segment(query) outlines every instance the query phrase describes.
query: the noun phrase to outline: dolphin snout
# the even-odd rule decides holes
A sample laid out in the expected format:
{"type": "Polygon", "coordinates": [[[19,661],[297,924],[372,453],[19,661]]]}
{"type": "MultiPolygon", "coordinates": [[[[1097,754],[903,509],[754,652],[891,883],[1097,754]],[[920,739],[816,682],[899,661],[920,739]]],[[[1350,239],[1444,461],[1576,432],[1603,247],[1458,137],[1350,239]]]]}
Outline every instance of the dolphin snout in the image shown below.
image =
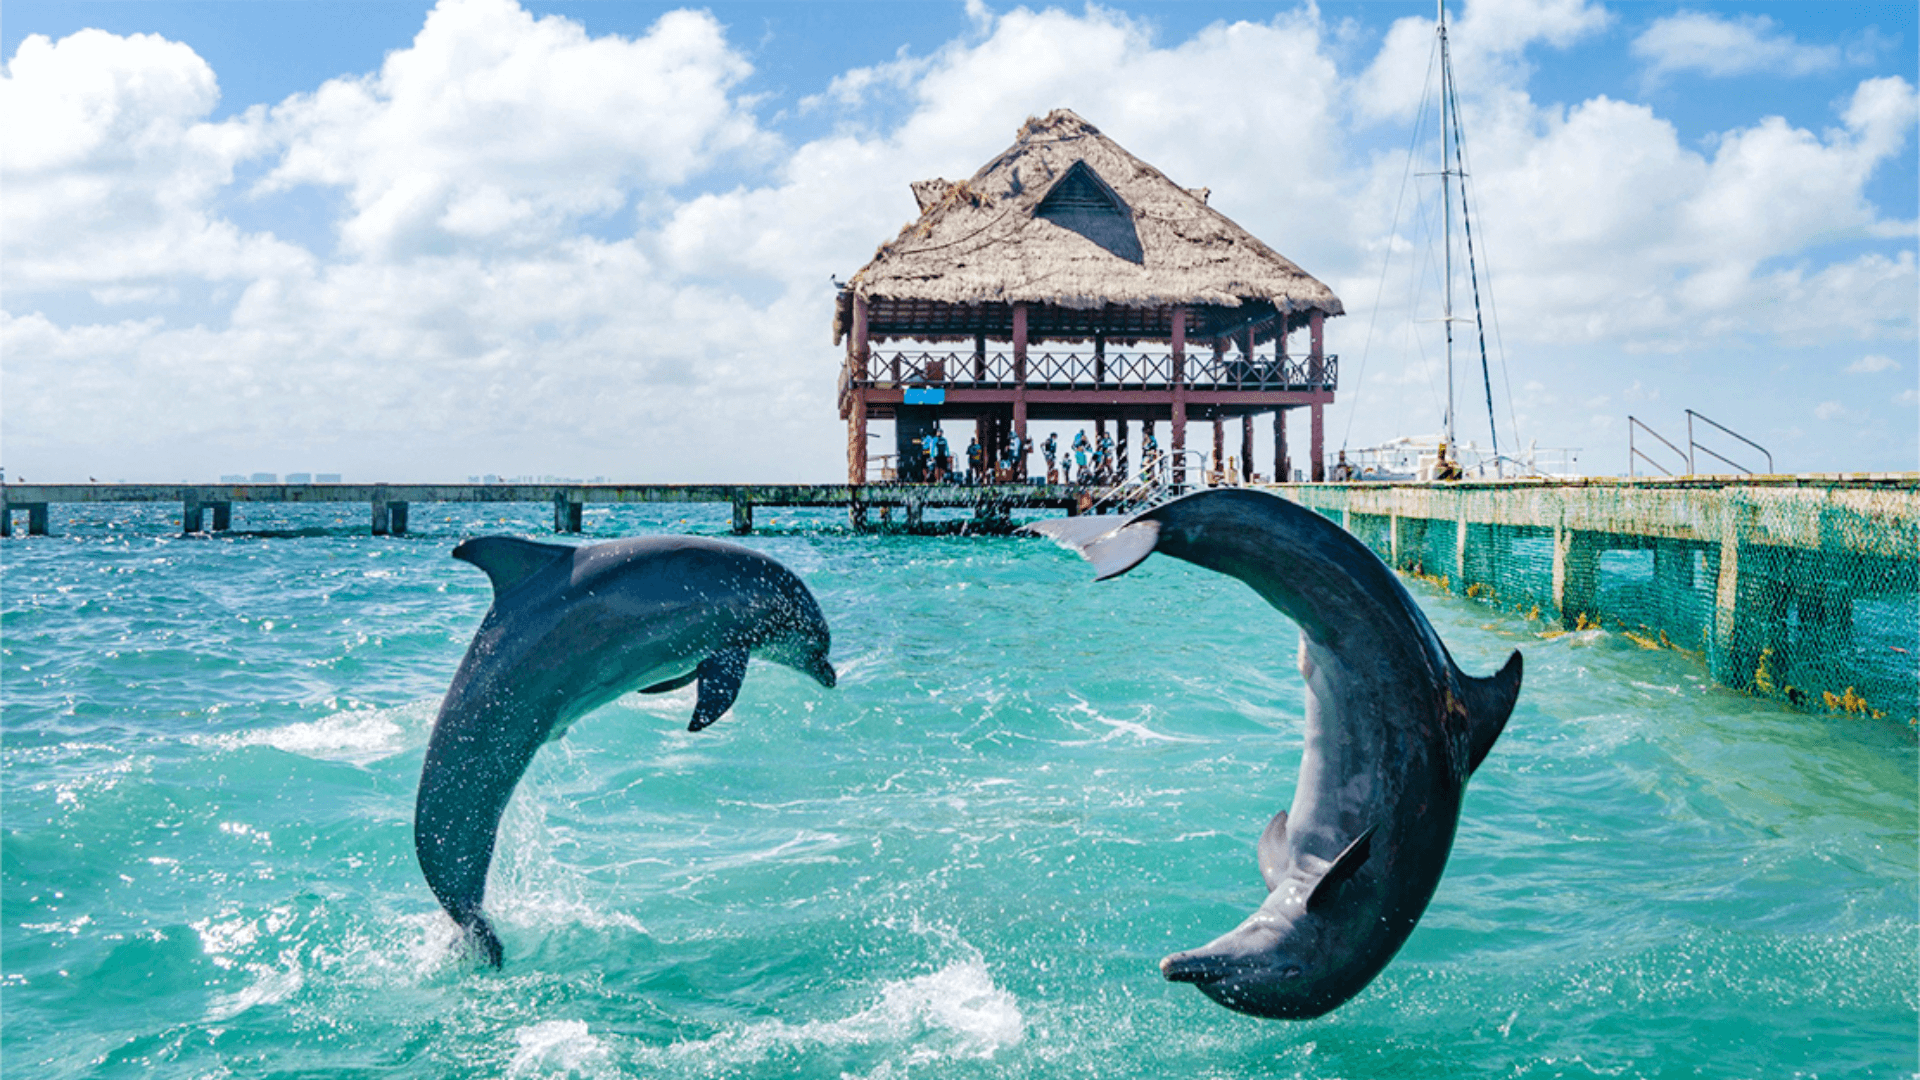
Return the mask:
{"type": "Polygon", "coordinates": [[[1160,966],[1163,977],[1169,981],[1202,984],[1215,982],[1235,972],[1241,966],[1229,958],[1215,954],[1184,952],[1170,955],[1162,960],[1160,966]]]}

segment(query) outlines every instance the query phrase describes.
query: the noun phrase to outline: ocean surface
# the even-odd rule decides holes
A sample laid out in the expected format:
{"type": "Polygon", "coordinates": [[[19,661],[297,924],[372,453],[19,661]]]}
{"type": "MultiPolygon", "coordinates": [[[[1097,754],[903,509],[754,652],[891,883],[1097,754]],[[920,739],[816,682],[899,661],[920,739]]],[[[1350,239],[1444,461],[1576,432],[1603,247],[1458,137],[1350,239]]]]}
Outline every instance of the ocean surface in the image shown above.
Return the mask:
{"type": "MultiPolygon", "coordinates": [[[[177,507],[83,507],[55,515],[55,536],[0,543],[4,795],[0,823],[0,1066],[8,1077],[1906,1077],[1920,1067],[1920,880],[1914,733],[1903,724],[1801,714],[1714,687],[1695,660],[1598,631],[1543,638],[1544,627],[1409,583],[1465,670],[1486,674],[1515,646],[1526,653],[1526,687],[1506,732],[1470,785],[1453,859],[1423,922],[1385,973],[1344,1008],[1310,1023],[1250,1019],[1158,976],[1158,958],[1229,930],[1264,898],[1253,844],[1272,812],[1291,801],[1301,750],[1297,630],[1240,583],[1161,557],[1103,584],[1072,554],[1037,539],[852,535],[833,512],[761,512],[753,545],[806,578],[833,626],[837,689],[756,660],[733,712],[703,733],[686,732],[694,691],[619,698],[540,753],[505,815],[487,903],[508,952],[498,973],[463,958],[415,863],[410,826],[418,769],[437,705],[491,597],[485,575],[447,554],[461,537],[500,531],[547,540],[548,507],[416,507],[408,538],[363,536],[365,507],[238,507],[232,535],[172,537],[177,507]]],[[[589,509],[587,540],[659,532],[726,535],[726,507],[589,509]]]]}

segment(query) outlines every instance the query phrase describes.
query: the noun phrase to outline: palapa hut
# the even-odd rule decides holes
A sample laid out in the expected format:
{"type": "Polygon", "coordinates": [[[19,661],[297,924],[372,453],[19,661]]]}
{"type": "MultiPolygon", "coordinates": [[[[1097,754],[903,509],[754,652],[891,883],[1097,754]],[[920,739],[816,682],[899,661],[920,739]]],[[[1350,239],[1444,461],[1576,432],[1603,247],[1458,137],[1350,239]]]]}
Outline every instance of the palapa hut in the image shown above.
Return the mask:
{"type": "MultiPolygon", "coordinates": [[[[922,213],[840,289],[833,338],[847,343],[838,406],[849,427],[849,481],[867,483],[869,419],[895,420],[903,479],[917,474],[917,435],[943,419],[972,420],[989,461],[998,461],[1014,433],[1026,449],[1029,420],[1089,420],[1118,426],[1118,469],[1126,471],[1128,421],[1171,424],[1170,447],[1183,453],[1189,420],[1215,423],[1214,469],[1221,469],[1222,419],[1241,417],[1240,470],[1251,477],[1254,415],[1274,415],[1275,479],[1289,478],[1284,413],[1301,406],[1311,409],[1311,476],[1323,478],[1322,415],[1336,388],[1337,358],[1322,353],[1322,319],[1344,313],[1332,291],[1207,204],[1207,190],[1180,187],[1067,109],[1025,123],[1014,144],[965,181],[926,180],[912,185],[922,213]],[[1289,333],[1309,331],[1305,356],[1289,353],[1289,333]]],[[[1012,478],[1028,475],[1023,452],[1012,478]]]]}

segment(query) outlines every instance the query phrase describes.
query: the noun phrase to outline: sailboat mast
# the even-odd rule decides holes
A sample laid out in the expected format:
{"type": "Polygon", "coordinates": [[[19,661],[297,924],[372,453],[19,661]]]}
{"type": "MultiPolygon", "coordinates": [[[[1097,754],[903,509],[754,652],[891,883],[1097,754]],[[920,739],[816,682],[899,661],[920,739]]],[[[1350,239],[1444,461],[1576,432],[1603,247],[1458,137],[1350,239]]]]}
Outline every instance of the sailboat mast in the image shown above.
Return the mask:
{"type": "Polygon", "coordinates": [[[1448,149],[1450,133],[1450,64],[1445,21],[1444,0],[1436,0],[1438,37],[1441,63],[1441,183],[1443,194],[1443,229],[1444,275],[1443,324],[1445,329],[1448,393],[1444,429],[1449,450],[1457,455],[1455,444],[1455,414],[1453,348],[1453,279],[1451,233],[1452,216],[1451,205],[1452,188],[1448,149]]]}

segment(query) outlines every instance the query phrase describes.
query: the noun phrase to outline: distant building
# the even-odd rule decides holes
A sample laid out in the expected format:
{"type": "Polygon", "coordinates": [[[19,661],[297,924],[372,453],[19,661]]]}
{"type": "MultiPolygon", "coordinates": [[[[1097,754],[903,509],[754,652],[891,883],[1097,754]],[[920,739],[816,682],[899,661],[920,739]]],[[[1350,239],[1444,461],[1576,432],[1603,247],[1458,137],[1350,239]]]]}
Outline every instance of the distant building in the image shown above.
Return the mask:
{"type": "Polygon", "coordinates": [[[336,484],[341,482],[341,474],[337,473],[318,473],[315,477],[315,482],[320,483],[332,483],[336,484]]]}
{"type": "Polygon", "coordinates": [[[229,484],[246,483],[247,479],[246,474],[222,474],[219,481],[224,484],[229,484]]]}
{"type": "Polygon", "coordinates": [[[307,472],[296,472],[286,474],[285,478],[285,482],[289,484],[308,484],[312,482],[312,474],[307,472]]]}
{"type": "MultiPolygon", "coordinates": [[[[1208,205],[1207,189],[1185,189],[1113,142],[1073,112],[1063,109],[1025,123],[1012,146],[964,181],[928,180],[912,185],[922,213],[841,288],[835,306],[834,341],[847,341],[837,404],[848,425],[848,481],[868,482],[867,420],[895,421],[900,478],[913,478],[920,458],[919,438],[944,420],[971,420],[988,463],[999,462],[1015,434],[1030,452],[1029,420],[1094,421],[1102,440],[1109,421],[1117,426],[1117,470],[1127,472],[1127,424],[1169,422],[1172,450],[1184,451],[1189,421],[1212,420],[1216,432],[1214,469],[1221,469],[1222,419],[1241,418],[1240,469],[1252,474],[1253,416],[1274,414],[1275,477],[1288,476],[1284,414],[1302,406],[1311,411],[1311,475],[1323,479],[1323,409],[1334,400],[1338,359],[1323,352],[1322,320],[1345,312],[1329,288],[1208,205]],[[1289,335],[1305,330],[1306,354],[1290,354],[1289,335]]],[[[1011,472],[1015,480],[1028,475],[1024,452],[1011,472]]]]}
{"type": "Polygon", "coordinates": [[[256,472],[251,474],[248,482],[255,483],[263,483],[270,484],[279,482],[277,474],[269,472],[256,472]]]}

